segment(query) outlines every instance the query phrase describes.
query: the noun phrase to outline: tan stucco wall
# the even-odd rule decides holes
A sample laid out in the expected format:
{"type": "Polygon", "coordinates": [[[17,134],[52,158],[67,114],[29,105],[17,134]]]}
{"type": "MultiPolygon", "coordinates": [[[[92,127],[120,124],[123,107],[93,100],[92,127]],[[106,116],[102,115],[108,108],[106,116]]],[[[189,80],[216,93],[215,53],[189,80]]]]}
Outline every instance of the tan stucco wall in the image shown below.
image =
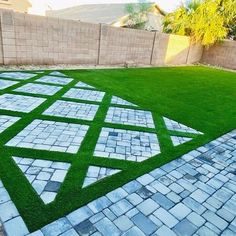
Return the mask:
{"type": "Polygon", "coordinates": [[[27,0],[10,0],[6,1],[0,0],[0,8],[13,10],[18,12],[27,13],[29,8],[31,7],[31,5],[29,1],[27,0]]]}
{"type": "Polygon", "coordinates": [[[231,69],[236,69],[236,41],[226,40],[224,42],[217,44],[209,48],[205,48],[203,54],[201,61],[203,63],[212,65],[219,66],[231,69]]]}

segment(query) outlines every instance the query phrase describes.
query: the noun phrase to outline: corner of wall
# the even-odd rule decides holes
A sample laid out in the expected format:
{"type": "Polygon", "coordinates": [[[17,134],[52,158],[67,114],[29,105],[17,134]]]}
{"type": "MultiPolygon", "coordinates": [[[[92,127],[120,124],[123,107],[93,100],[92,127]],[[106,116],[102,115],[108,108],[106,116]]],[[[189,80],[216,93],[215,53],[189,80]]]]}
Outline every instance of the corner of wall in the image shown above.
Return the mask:
{"type": "Polygon", "coordinates": [[[3,64],[7,65],[8,64],[17,64],[16,48],[15,35],[14,18],[13,14],[15,13],[11,10],[1,10],[1,21],[0,19],[1,27],[1,40],[3,60],[2,59],[3,64]]]}

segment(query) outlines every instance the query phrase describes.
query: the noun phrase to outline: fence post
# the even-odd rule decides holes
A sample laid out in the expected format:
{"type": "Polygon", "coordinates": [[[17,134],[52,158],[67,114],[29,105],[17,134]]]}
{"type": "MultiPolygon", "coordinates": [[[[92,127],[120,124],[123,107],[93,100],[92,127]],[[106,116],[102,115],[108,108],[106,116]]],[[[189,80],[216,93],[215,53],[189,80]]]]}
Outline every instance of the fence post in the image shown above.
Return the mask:
{"type": "Polygon", "coordinates": [[[152,48],[150,59],[150,65],[152,65],[153,56],[155,45],[156,37],[156,33],[155,31],[154,36],[152,48]]]}
{"type": "Polygon", "coordinates": [[[97,65],[101,64],[100,63],[100,57],[101,43],[102,28],[102,24],[100,22],[99,26],[100,24],[99,31],[99,35],[98,46],[98,50],[97,65]]]}

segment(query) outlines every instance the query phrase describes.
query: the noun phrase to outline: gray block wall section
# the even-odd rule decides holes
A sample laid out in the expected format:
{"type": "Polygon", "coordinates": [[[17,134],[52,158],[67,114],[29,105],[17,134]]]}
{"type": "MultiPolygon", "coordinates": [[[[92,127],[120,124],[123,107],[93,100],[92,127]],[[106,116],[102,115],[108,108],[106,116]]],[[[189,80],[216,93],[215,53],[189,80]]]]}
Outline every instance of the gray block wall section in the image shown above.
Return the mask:
{"type": "Polygon", "coordinates": [[[223,44],[224,50],[219,49],[215,54],[210,50],[204,50],[200,45],[191,43],[190,37],[173,35],[156,32],[150,32],[139,30],[112,27],[107,25],[94,24],[77,21],[46,17],[19,13],[9,10],[0,9],[0,64],[11,65],[25,65],[29,64],[42,65],[70,64],[103,65],[123,65],[127,64],[160,66],[163,65],[181,65],[199,62],[204,54],[203,61],[209,63],[219,63],[220,58],[224,58],[224,63],[234,68],[236,61],[227,63],[227,58],[232,58],[235,51],[231,49],[236,47],[228,44],[223,44]],[[227,54],[223,51],[229,47],[227,54]],[[213,53],[215,57],[211,60],[213,53]]]}

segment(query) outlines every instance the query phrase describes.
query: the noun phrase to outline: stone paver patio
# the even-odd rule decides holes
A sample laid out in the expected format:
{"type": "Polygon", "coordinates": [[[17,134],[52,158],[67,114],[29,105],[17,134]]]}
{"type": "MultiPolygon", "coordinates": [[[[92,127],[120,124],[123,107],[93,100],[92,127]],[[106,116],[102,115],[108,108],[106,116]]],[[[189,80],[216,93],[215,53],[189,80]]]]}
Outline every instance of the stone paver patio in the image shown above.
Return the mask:
{"type": "Polygon", "coordinates": [[[90,90],[80,89],[74,88],[72,88],[62,97],[69,98],[83,100],[89,101],[100,102],[101,102],[105,94],[106,93],[98,91],[90,90]]]}
{"type": "Polygon", "coordinates": [[[133,106],[137,107],[138,106],[134,104],[122,99],[123,98],[116,97],[118,96],[113,96],[111,102],[111,104],[119,105],[128,106],[133,106]]]}
{"type": "Polygon", "coordinates": [[[156,134],[136,131],[123,130],[119,129],[103,128],[100,134],[95,150],[94,155],[100,157],[106,157],[110,158],[115,159],[127,160],[140,162],[145,160],[160,153],[160,149],[158,139],[156,134]]]}
{"type": "Polygon", "coordinates": [[[45,76],[41,77],[42,78],[36,80],[36,82],[48,83],[53,84],[62,85],[66,85],[72,81],[72,79],[68,78],[61,77],[51,76],[45,76]]]}
{"type": "Polygon", "coordinates": [[[45,150],[56,151],[61,152],[76,153],[79,149],[80,145],[84,138],[86,134],[89,127],[85,125],[81,125],[68,123],[49,121],[39,120],[35,120],[24,129],[24,130],[19,133],[11,140],[5,145],[9,146],[27,148],[45,150]]]}
{"type": "MultiPolygon", "coordinates": [[[[235,168],[236,154],[235,150],[236,144],[236,130],[235,130],[196,150],[184,155],[180,158],[150,172],[101,197],[86,205],[31,234],[29,233],[27,228],[1,182],[0,183],[0,217],[3,222],[5,231],[10,235],[30,235],[53,236],[60,235],[130,235],[134,236],[155,235],[165,236],[184,235],[236,235],[236,181],[235,168]]],[[[91,175],[98,175],[98,170],[92,170],[91,175]]]]}
{"type": "Polygon", "coordinates": [[[18,166],[32,185],[32,186],[44,202],[46,204],[53,202],[60,188],[61,184],[64,180],[69,169],[71,165],[67,163],[50,161],[37,159],[37,160],[32,159],[28,158],[16,157],[12,157],[18,166]]]}
{"type": "Polygon", "coordinates": [[[143,127],[151,128],[155,128],[155,127],[151,112],[147,111],[130,109],[124,108],[114,107],[110,107],[107,114],[106,119],[105,121],[109,123],[119,124],[130,125],[138,126],[143,127]]]}
{"type": "Polygon", "coordinates": [[[27,80],[32,78],[37,75],[35,74],[33,74],[21,72],[4,72],[6,73],[2,73],[0,74],[0,78],[14,79],[17,80],[27,80]]]}
{"type": "MultiPolygon", "coordinates": [[[[131,163],[137,166],[147,163],[140,163],[151,158],[158,158],[158,154],[162,153],[163,134],[152,111],[143,110],[136,105],[123,99],[98,90],[89,84],[69,78],[60,72],[56,71],[50,73],[36,74],[18,72],[1,73],[3,79],[0,98],[0,129],[0,135],[4,135],[10,126],[9,138],[4,136],[4,143],[1,147],[4,156],[4,149],[19,153],[7,157],[13,164],[12,168],[22,174],[22,180],[26,180],[32,192],[32,197],[37,198],[46,207],[57,202],[63,184],[75,174],[70,172],[73,167],[72,157],[78,164],[84,152],[84,158],[80,166],[74,167],[79,173],[84,172],[79,188],[81,192],[92,189],[107,180],[121,176],[125,172],[122,166],[131,163]],[[14,82],[14,95],[10,90],[12,85],[8,79],[19,80],[18,84],[14,82]],[[91,153],[86,149],[87,145],[92,145],[91,153]],[[23,93],[31,93],[35,95],[27,96],[23,93]],[[43,99],[41,95],[51,95],[43,99]],[[96,136],[93,142],[91,136],[96,136]]],[[[136,179],[45,226],[36,232],[31,234],[17,208],[11,199],[3,178],[0,182],[0,216],[5,232],[9,236],[23,236],[30,235],[34,236],[119,235],[133,236],[146,235],[177,235],[181,236],[186,235],[236,235],[236,229],[236,131],[232,131],[212,142],[136,179]]],[[[164,136],[174,148],[192,140],[203,133],[171,119],[159,116],[158,119],[166,124],[164,136]]]]}
{"type": "Polygon", "coordinates": [[[29,83],[25,85],[14,90],[14,91],[19,92],[34,94],[49,95],[53,95],[63,88],[58,86],[47,85],[37,84],[29,83]]]}
{"type": "Polygon", "coordinates": [[[1,133],[7,129],[7,128],[11,126],[21,118],[17,117],[3,115],[0,115],[0,133],[1,133]]]}
{"type": "Polygon", "coordinates": [[[10,87],[18,83],[17,81],[13,81],[5,80],[0,79],[0,90],[10,87]]]}
{"type": "Polygon", "coordinates": [[[8,94],[2,94],[4,95],[0,95],[0,109],[28,113],[35,109],[36,108],[46,100],[47,99],[42,98],[38,98],[29,96],[18,95],[8,94]]]}
{"type": "Polygon", "coordinates": [[[58,100],[50,107],[46,110],[43,114],[51,116],[65,117],[77,119],[90,120],[91,122],[94,118],[97,112],[99,105],[81,103],[58,100]]]}

